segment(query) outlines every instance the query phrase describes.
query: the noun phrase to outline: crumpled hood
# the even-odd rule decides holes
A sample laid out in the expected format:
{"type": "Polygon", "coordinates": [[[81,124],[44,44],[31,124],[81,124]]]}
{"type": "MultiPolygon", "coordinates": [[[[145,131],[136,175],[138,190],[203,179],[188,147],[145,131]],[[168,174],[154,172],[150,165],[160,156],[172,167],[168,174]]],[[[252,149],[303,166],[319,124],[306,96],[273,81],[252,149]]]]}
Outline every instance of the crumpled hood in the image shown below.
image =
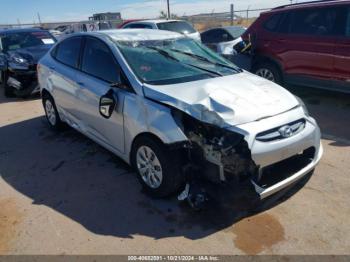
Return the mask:
{"type": "Polygon", "coordinates": [[[247,72],[243,72],[238,74],[228,76],[171,85],[158,86],[145,84],[144,89],[145,96],[149,98],[174,107],[184,112],[201,121],[223,127],[238,125],[254,121],[279,114],[287,111],[299,105],[299,103],[295,97],[281,86],[247,72]]]}
{"type": "Polygon", "coordinates": [[[37,64],[40,59],[49,51],[52,46],[53,45],[42,45],[33,47],[19,49],[12,51],[8,51],[8,55],[18,55],[23,58],[27,60],[30,64],[37,64]]]}

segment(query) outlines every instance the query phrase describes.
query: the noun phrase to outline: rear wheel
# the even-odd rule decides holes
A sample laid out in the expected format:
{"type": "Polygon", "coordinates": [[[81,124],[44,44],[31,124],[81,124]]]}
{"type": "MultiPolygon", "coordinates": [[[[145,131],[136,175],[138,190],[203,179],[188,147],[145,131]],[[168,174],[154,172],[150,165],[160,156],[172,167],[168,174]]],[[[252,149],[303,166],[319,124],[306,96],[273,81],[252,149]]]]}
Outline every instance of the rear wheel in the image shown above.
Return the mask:
{"type": "Polygon", "coordinates": [[[282,75],[280,71],[276,66],[271,63],[265,62],[267,63],[260,63],[255,66],[253,72],[257,75],[278,84],[282,84],[282,75]]]}
{"type": "Polygon", "coordinates": [[[59,130],[62,128],[63,124],[63,123],[60,118],[54,101],[52,97],[49,95],[45,95],[42,99],[46,117],[50,127],[55,130],[59,130]]]}
{"type": "Polygon", "coordinates": [[[1,71],[1,73],[0,78],[1,76],[0,82],[1,80],[0,86],[4,89],[4,93],[6,97],[15,97],[15,92],[14,94],[15,89],[7,84],[8,79],[8,75],[6,71],[1,71]]]}
{"type": "Polygon", "coordinates": [[[155,197],[165,197],[179,190],[183,180],[182,178],[180,158],[177,152],[170,151],[160,142],[155,139],[148,137],[141,137],[135,141],[131,155],[131,159],[132,165],[137,172],[138,178],[146,192],[155,197]]]}

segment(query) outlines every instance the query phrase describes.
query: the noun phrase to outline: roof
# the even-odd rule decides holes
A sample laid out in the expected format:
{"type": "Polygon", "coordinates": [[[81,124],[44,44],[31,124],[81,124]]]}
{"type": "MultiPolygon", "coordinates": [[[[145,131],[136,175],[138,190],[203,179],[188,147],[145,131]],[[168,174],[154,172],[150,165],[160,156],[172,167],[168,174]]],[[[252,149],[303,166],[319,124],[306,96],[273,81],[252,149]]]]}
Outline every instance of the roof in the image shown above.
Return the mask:
{"type": "Polygon", "coordinates": [[[184,36],[178,33],[174,32],[159,30],[145,29],[118,29],[114,30],[110,30],[91,32],[85,34],[101,34],[106,35],[112,38],[117,41],[129,41],[162,40],[171,39],[184,37],[184,36]]]}
{"type": "Polygon", "coordinates": [[[14,33],[29,32],[33,32],[46,31],[48,30],[44,30],[37,28],[22,28],[18,29],[0,29],[0,33],[14,33]]]}
{"type": "Polygon", "coordinates": [[[345,4],[349,4],[350,2],[350,0],[320,0],[316,1],[311,1],[298,3],[280,6],[272,9],[269,11],[263,13],[277,12],[284,11],[288,10],[301,9],[308,7],[328,6],[340,5],[345,4]]]}

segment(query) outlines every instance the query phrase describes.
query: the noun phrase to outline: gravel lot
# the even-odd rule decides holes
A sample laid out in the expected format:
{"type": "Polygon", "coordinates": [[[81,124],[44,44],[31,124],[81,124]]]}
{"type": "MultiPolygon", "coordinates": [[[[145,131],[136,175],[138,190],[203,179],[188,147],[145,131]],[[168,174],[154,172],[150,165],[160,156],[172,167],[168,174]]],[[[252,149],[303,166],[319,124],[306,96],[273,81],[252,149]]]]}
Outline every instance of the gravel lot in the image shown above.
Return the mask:
{"type": "Polygon", "coordinates": [[[262,203],[259,208],[250,208],[243,196],[230,209],[213,208],[198,214],[174,199],[154,200],[143,194],[134,173],[123,162],[90,140],[70,129],[58,135],[49,129],[43,116],[41,101],[38,97],[27,100],[6,99],[0,94],[0,254],[221,254],[350,254],[350,111],[350,96],[315,90],[306,91],[300,86],[291,90],[303,98],[320,125],[323,132],[324,157],[312,177],[303,181],[293,188],[262,203]]]}

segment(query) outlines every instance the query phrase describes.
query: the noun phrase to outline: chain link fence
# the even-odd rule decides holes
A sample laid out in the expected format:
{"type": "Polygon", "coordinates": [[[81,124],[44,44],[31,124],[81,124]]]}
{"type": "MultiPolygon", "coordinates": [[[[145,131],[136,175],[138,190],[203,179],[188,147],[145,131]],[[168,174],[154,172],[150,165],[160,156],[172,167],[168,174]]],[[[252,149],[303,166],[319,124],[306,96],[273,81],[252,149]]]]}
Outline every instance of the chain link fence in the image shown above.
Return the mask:
{"type": "MultiPolygon", "coordinates": [[[[249,8],[245,10],[232,10],[228,12],[214,13],[205,13],[196,15],[175,17],[175,18],[185,20],[193,24],[196,29],[201,32],[210,28],[234,25],[240,25],[245,27],[249,27],[259,15],[262,12],[270,10],[272,8],[252,9],[249,8]]],[[[93,21],[89,20],[83,21],[74,21],[50,22],[18,24],[0,24],[0,28],[4,29],[15,28],[29,28],[33,27],[52,30],[52,29],[56,29],[60,30],[65,29],[66,33],[70,33],[80,31],[93,31],[107,29],[118,28],[119,25],[128,20],[124,20],[111,20],[93,21]]]]}

